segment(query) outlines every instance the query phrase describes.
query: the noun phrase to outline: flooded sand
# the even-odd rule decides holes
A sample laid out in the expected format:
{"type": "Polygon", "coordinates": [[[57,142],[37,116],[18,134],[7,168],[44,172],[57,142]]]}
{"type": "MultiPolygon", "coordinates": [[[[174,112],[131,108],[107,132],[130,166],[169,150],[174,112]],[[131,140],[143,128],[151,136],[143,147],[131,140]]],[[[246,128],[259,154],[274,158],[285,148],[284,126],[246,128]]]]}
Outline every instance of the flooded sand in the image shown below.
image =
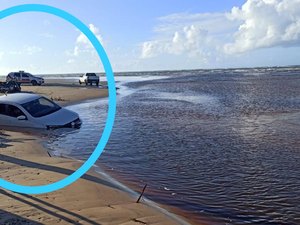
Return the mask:
{"type": "MultiPolygon", "coordinates": [[[[168,204],[192,213],[194,221],[204,217],[211,218],[221,224],[300,224],[300,173],[299,169],[300,157],[300,74],[291,69],[290,71],[245,69],[241,70],[193,71],[181,73],[161,72],[162,79],[140,81],[138,76],[126,84],[127,95],[122,96],[122,86],[118,100],[117,114],[114,129],[108,144],[99,161],[110,173],[122,179],[124,183],[138,190],[146,183],[148,184],[146,197],[163,204],[168,204]]],[[[79,113],[84,123],[82,129],[70,134],[53,136],[48,145],[55,153],[82,159],[88,158],[98,142],[107,114],[107,100],[99,100],[76,105],[69,107],[79,113]],[[88,142],[82,142],[83,135],[91,137],[88,142]]]]}

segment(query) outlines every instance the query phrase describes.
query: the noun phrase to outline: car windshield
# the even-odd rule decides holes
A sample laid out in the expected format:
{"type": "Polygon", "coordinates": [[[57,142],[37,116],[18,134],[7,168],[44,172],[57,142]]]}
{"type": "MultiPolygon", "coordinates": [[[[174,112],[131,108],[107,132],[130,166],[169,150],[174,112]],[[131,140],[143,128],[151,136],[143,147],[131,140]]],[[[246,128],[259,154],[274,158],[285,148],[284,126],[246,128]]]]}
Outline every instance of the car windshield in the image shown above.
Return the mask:
{"type": "Polygon", "coordinates": [[[94,73],[88,73],[85,75],[90,76],[96,76],[96,74],[94,73]]]}
{"type": "Polygon", "coordinates": [[[42,97],[40,98],[35,100],[22,104],[23,108],[27,110],[33,117],[40,117],[48,115],[57,111],[62,108],[56,104],[48,99],[42,97]]]}

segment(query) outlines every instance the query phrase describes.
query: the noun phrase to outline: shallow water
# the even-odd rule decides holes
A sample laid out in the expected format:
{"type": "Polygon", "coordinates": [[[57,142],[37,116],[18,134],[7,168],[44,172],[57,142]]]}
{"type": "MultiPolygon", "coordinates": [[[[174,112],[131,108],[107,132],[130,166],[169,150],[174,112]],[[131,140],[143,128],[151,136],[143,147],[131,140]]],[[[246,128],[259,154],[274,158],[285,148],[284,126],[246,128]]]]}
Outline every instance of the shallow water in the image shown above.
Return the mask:
{"type": "MultiPolygon", "coordinates": [[[[299,138],[300,128],[300,74],[292,68],[289,70],[263,69],[221,70],[173,72],[156,72],[155,75],[170,76],[154,80],[142,80],[137,76],[119,90],[116,122],[110,140],[99,162],[130,186],[138,189],[147,183],[147,197],[158,202],[171,205],[193,213],[193,218],[197,220],[203,217],[214,218],[220,224],[300,224],[300,142],[299,138]]],[[[61,136],[59,132],[51,137],[48,145],[57,155],[66,155],[82,159],[89,157],[100,137],[106,117],[107,109],[107,100],[97,100],[68,107],[78,112],[83,120],[83,125],[80,130],[61,136]]]]}

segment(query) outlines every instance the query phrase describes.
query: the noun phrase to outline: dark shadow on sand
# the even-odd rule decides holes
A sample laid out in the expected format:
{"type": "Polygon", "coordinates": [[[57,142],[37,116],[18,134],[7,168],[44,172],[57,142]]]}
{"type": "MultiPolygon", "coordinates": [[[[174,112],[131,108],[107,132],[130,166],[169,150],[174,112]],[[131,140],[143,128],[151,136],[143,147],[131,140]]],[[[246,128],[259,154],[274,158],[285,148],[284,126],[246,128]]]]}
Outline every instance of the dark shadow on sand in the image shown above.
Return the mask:
{"type": "Polygon", "coordinates": [[[13,142],[7,138],[11,135],[8,135],[0,131],[0,148],[4,148],[12,146],[12,145],[8,143],[13,142]]]}
{"type": "MultiPolygon", "coordinates": [[[[50,171],[58,173],[67,175],[67,176],[73,173],[75,171],[68,169],[59,167],[48,165],[46,165],[34,162],[28,161],[29,160],[19,159],[14,157],[1,154],[0,155],[0,161],[4,161],[18,165],[27,167],[32,168],[40,169],[43,170],[50,171]]],[[[122,190],[119,186],[107,181],[97,177],[87,174],[85,174],[80,178],[90,181],[107,186],[113,188],[120,190],[122,190]]]]}
{"type": "MultiPolygon", "coordinates": [[[[21,143],[23,143],[25,141],[32,141],[36,139],[30,138],[13,138],[11,135],[7,134],[4,133],[0,131],[0,148],[4,148],[9,147],[14,145],[12,143],[16,142],[21,143]]],[[[10,131],[14,131],[13,129],[7,130],[10,131]]]]}
{"type": "MultiPolygon", "coordinates": [[[[33,225],[41,225],[43,224],[29,219],[25,218],[22,217],[11,213],[0,209],[0,224],[7,225],[16,225],[20,224],[33,225]]],[[[1,189],[0,191],[1,193],[1,189]]]]}
{"type": "MultiPolygon", "coordinates": [[[[0,148],[4,148],[8,147],[13,146],[12,143],[17,142],[21,143],[25,141],[35,140],[36,139],[28,138],[14,138],[10,135],[3,133],[0,129],[0,148]]],[[[15,131],[13,130],[11,129],[11,131],[15,131]]]]}
{"type": "MultiPolygon", "coordinates": [[[[69,223],[78,225],[81,224],[78,220],[82,220],[86,223],[94,225],[100,225],[100,224],[85,217],[62,208],[46,202],[32,196],[22,194],[21,196],[24,197],[22,198],[3,190],[0,190],[0,193],[15,200],[35,208],[48,214],[55,217],[65,221],[69,223]],[[68,214],[70,216],[75,217],[78,219],[76,220],[72,219],[66,216],[59,214],[60,213],[68,214]],[[38,204],[42,204],[47,207],[52,208],[51,210],[44,207],[38,204]],[[36,202],[37,203],[34,203],[25,199],[24,198],[30,199],[36,202]]],[[[20,223],[0,223],[3,224],[29,224],[26,220],[21,217],[20,223]],[[21,220],[23,219],[24,221],[21,220]]],[[[33,222],[32,224],[41,224],[39,223],[33,222]]],[[[3,212],[4,214],[9,212],[3,212]]],[[[0,216],[1,214],[1,209],[0,211],[0,216]]]]}

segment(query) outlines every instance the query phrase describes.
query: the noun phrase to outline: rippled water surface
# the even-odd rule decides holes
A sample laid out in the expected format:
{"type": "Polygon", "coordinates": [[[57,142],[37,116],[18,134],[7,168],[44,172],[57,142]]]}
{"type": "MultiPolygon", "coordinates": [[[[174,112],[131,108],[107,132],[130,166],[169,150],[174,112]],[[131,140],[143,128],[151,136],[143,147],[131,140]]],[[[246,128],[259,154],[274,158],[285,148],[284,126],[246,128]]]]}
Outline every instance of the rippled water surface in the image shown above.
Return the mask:
{"type": "MultiPolygon", "coordinates": [[[[143,79],[137,76],[119,89],[117,115],[114,128],[108,144],[99,162],[130,186],[138,189],[148,183],[147,197],[158,202],[172,205],[191,212],[196,220],[203,217],[214,218],[221,224],[300,224],[300,93],[300,73],[292,69],[288,70],[275,69],[271,70],[263,69],[195,71],[155,73],[157,80],[143,79]]],[[[83,159],[88,157],[96,145],[101,134],[107,111],[107,100],[99,100],[68,107],[79,113],[84,123],[80,130],[62,136],[58,133],[51,138],[48,145],[57,155],[66,155],[83,159]]]]}

